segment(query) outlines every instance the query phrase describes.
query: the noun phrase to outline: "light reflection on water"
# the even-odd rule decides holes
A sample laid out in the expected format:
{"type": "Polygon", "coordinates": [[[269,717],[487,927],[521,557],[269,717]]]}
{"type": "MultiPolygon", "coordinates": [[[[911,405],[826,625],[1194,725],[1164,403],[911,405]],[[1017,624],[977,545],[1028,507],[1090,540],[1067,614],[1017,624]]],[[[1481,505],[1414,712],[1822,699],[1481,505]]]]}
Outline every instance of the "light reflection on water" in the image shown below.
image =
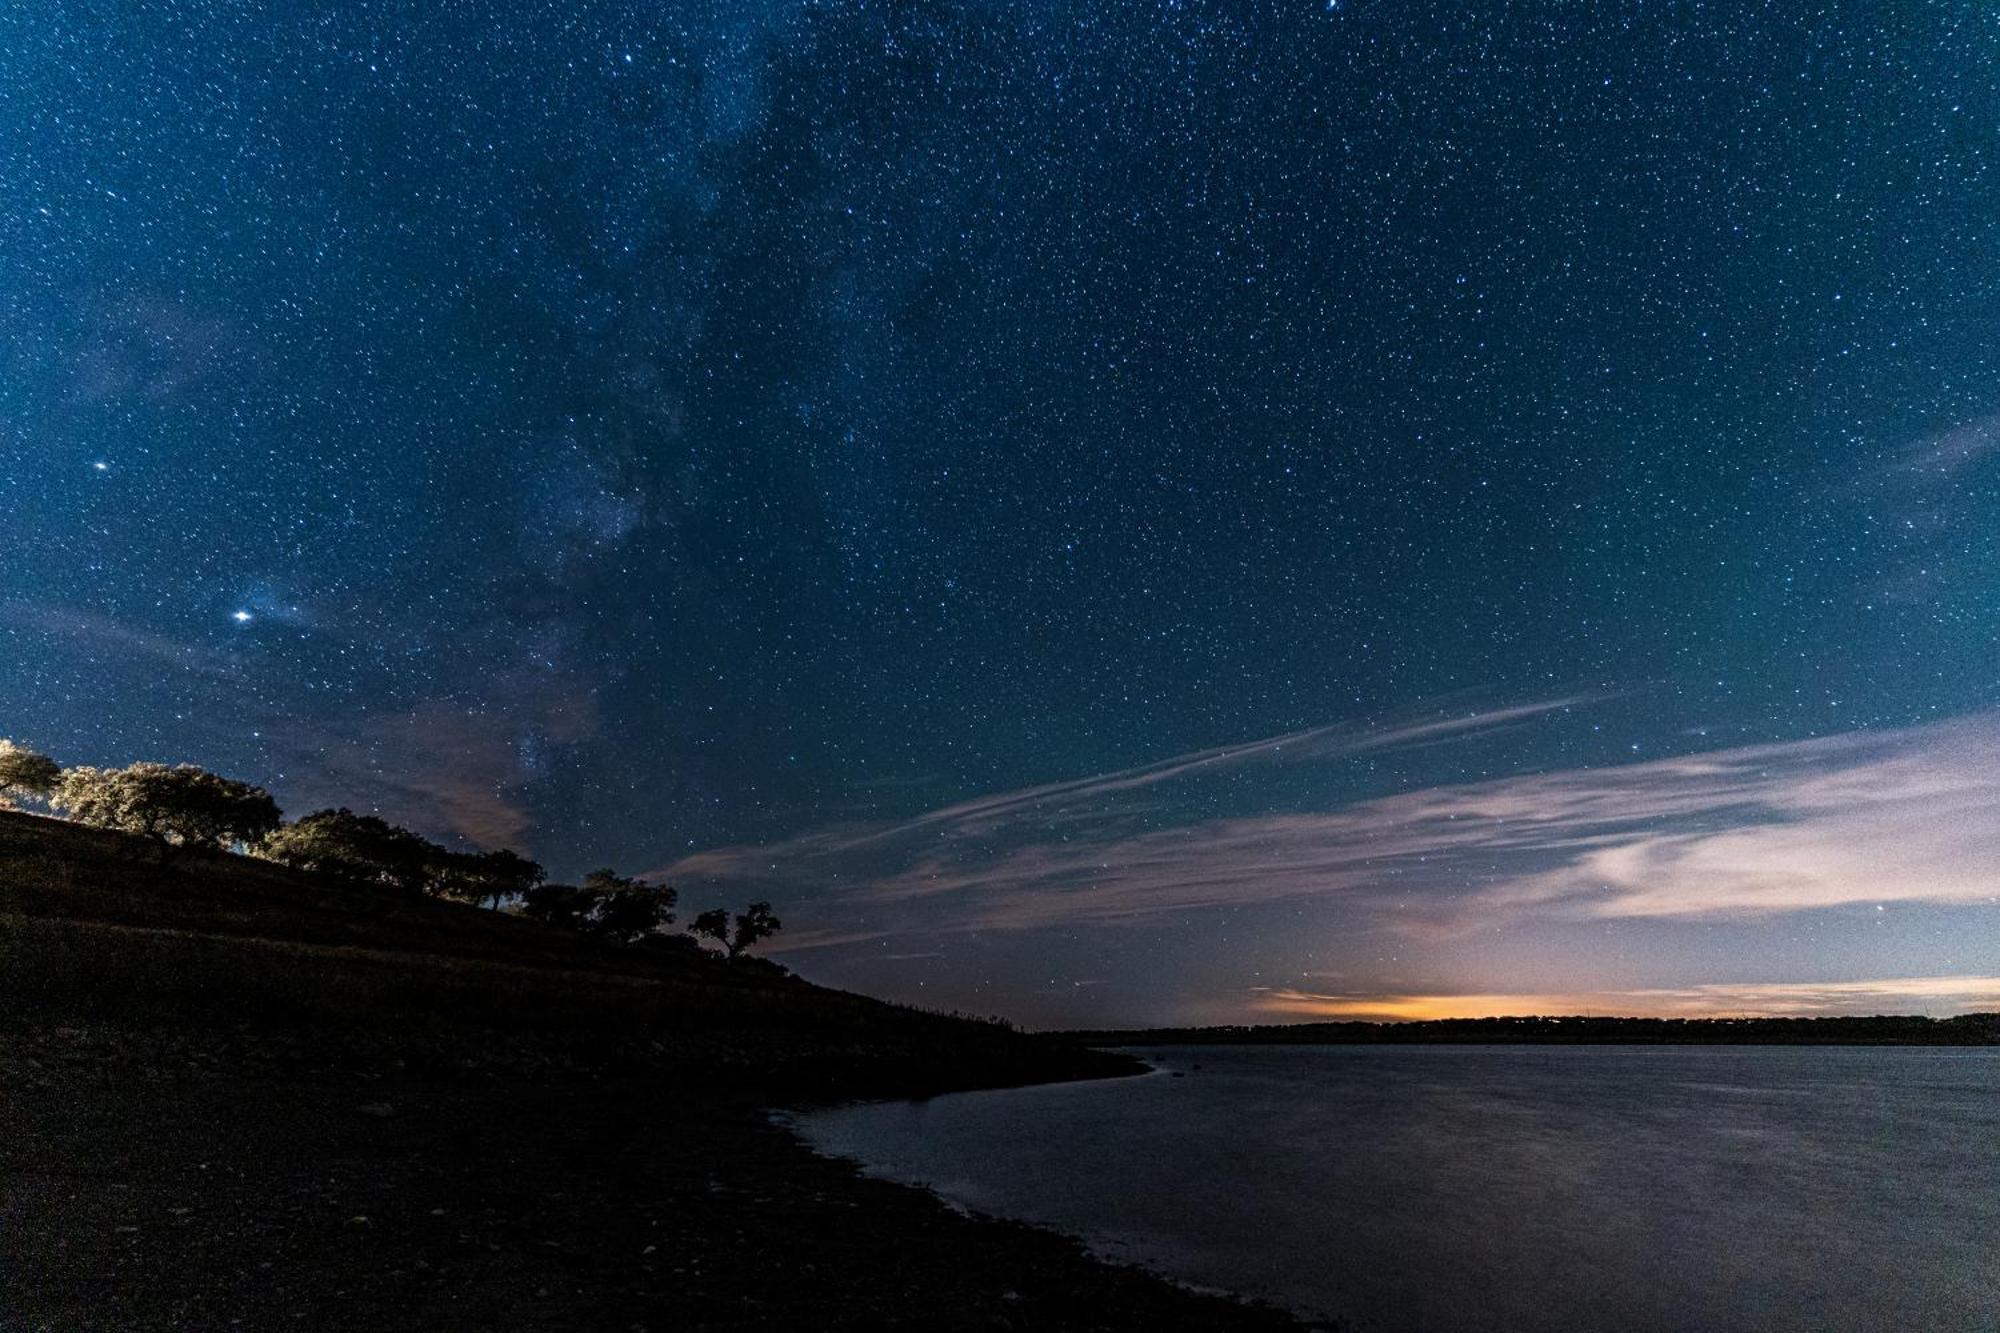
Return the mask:
{"type": "Polygon", "coordinates": [[[896,1179],[926,1184],[973,1210],[1051,1225],[1084,1236],[1102,1253],[1147,1264],[1182,1280],[1254,1294],[1364,1330],[1984,1330],[2000,1328],[2000,1051],[1908,1048],[1425,1047],[1169,1048],[1141,1052],[1178,1078],[1165,1076],[959,1095],[814,1113],[796,1122],[811,1143],[896,1179]]]}

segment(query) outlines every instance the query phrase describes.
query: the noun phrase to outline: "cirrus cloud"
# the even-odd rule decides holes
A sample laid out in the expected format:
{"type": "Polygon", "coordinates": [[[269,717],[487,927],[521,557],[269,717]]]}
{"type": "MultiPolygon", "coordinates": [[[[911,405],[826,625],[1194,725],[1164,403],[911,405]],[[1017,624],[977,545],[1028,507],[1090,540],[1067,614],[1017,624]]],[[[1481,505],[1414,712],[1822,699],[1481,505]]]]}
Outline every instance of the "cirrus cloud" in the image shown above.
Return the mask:
{"type": "Polygon", "coordinates": [[[1393,793],[1314,810],[1170,821],[1133,799],[1140,790],[1224,765],[1276,762],[1280,756],[1332,760],[1368,749],[1466,735],[1569,704],[1557,701],[1479,714],[1448,730],[1405,727],[1365,735],[1324,729],[1176,757],[1155,765],[967,801],[895,825],[827,830],[777,845],[712,850],[681,860],[664,873],[688,880],[741,884],[798,897],[832,885],[808,907],[830,938],[1117,925],[1188,912],[1299,900],[1337,903],[1360,926],[1446,934],[1503,927],[1528,919],[1751,918],[1859,904],[1994,902],[2000,873],[2000,713],[1946,723],[1720,750],[1604,768],[1578,768],[1393,793]]]}

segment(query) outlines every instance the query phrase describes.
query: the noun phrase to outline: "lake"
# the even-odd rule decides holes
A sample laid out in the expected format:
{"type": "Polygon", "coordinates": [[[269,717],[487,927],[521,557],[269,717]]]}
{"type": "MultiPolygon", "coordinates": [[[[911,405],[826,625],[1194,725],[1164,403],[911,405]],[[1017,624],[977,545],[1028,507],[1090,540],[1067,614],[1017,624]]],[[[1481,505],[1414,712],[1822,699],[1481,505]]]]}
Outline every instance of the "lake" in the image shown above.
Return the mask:
{"type": "Polygon", "coordinates": [[[1138,1052],[1161,1069],[1152,1076],[845,1107],[796,1118],[796,1127],[814,1146],[982,1213],[1048,1225],[1083,1237],[1095,1251],[1196,1284],[1249,1294],[1360,1330],[1989,1330],[2000,1327],[2000,1051],[1960,1048],[1744,1047],[1161,1047],[1138,1052]]]}

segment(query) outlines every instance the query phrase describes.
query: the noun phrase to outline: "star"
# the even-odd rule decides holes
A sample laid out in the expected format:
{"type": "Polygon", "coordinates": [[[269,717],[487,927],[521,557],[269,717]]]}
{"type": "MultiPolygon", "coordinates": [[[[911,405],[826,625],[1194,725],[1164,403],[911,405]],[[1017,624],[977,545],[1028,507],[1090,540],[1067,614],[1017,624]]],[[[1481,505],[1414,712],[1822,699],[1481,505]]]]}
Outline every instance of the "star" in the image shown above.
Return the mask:
{"type": "MultiPolygon", "coordinates": [[[[1814,25],[1815,60],[1870,68],[1864,87],[1802,79],[1751,98],[1756,140],[1713,133],[1713,102],[1790,39],[1785,28],[1674,6],[1641,59],[1620,16],[1582,5],[1461,25],[1444,5],[1110,5],[1079,26],[954,5],[951,24],[863,5],[584,5],[559,29],[541,4],[498,0],[277,38],[161,21],[105,29],[91,79],[73,78],[59,6],[24,6],[9,179],[33,242],[0,244],[0,308],[9,338],[1,453],[42,450],[53,467],[0,466],[0,692],[63,763],[197,757],[231,776],[326,795],[437,837],[513,836],[556,874],[820,834],[852,809],[901,816],[1224,747],[1102,805],[1030,796],[1018,818],[889,866],[877,841],[798,883],[756,864],[781,915],[839,932],[956,931],[985,919],[977,894],[1033,880],[1060,972],[1023,939],[917,997],[1053,1025],[1266,1012],[1220,977],[1311,965],[1358,994],[1426,976],[1496,994],[1543,966],[1642,991],[1698,956],[1705,976],[1944,975],[1960,906],[1899,906],[1896,939],[1806,965],[1746,869],[1687,897],[1706,911],[1740,886],[1758,922],[1649,924],[1645,958],[1582,957],[1548,879],[1632,907],[1598,872],[1645,876],[1648,911],[1711,850],[1766,852],[1776,898],[1807,873],[1873,883],[1875,814],[1829,823],[1858,844],[1786,864],[1794,809],[1682,805],[1769,746],[1850,731],[1856,755],[1905,725],[1992,710],[1990,616],[2000,419],[1987,336],[2000,296],[1974,259],[2000,242],[1968,99],[1991,75],[1952,17],[1814,25]],[[1490,864],[1534,834],[1465,812],[1538,808],[1541,789],[1484,786],[1517,775],[1603,772],[1563,780],[1644,815],[1490,864]],[[1447,834],[1379,867],[1385,894],[1320,892],[1314,874],[1362,821],[1435,808],[1447,834]],[[1391,885],[1414,923],[1492,910],[1498,943],[1376,959],[1375,911],[1391,885]],[[1460,705],[1579,698],[1608,697],[1475,738],[1453,729],[1460,705]],[[835,881],[932,871],[968,887],[852,906],[835,881]],[[1194,910],[1146,888],[1164,862],[1214,867],[1194,910]],[[545,186],[515,163],[556,157],[577,210],[551,226],[545,186]],[[1642,115],[1645,151],[1607,160],[1600,124],[1642,115]],[[394,117],[410,134],[328,135],[328,114],[394,117]],[[1783,228],[1758,231],[1761,182],[1788,182],[1783,228]],[[1122,982],[1043,1000],[1047,979],[1099,974],[1122,982]],[[325,184],[415,206],[328,208],[325,184]],[[1783,391],[1811,384],[1813,448],[1783,391]],[[1833,119],[1883,130],[1823,152],[1833,119]],[[1366,739],[1439,722],[1405,753],[1366,739]],[[178,666],[171,689],[138,689],[154,659],[178,666]],[[408,57],[435,44],[488,67],[408,57]]],[[[1883,813],[1879,827],[1942,837],[1988,790],[1883,813]]],[[[921,978],[855,966],[829,978],[909,999],[921,978]]],[[[1936,782],[1977,773],[1940,744],[1936,782]]]]}

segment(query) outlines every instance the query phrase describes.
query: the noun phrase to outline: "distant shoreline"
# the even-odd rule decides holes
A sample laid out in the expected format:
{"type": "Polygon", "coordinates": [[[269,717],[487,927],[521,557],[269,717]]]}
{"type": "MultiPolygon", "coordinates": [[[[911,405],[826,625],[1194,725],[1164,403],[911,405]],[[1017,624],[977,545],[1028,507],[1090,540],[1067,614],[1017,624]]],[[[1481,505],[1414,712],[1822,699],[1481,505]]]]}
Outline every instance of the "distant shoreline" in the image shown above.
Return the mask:
{"type": "Polygon", "coordinates": [[[1090,1047],[1197,1045],[1543,1044],[1548,1045],[1815,1045],[2000,1046],[2000,1013],[1977,1013],[1940,1019],[1917,1015],[1794,1018],[1762,1017],[1691,1019],[1570,1016],[1535,1016],[1395,1022],[1357,1021],[1135,1029],[1069,1030],[1049,1034],[1090,1047]]]}

